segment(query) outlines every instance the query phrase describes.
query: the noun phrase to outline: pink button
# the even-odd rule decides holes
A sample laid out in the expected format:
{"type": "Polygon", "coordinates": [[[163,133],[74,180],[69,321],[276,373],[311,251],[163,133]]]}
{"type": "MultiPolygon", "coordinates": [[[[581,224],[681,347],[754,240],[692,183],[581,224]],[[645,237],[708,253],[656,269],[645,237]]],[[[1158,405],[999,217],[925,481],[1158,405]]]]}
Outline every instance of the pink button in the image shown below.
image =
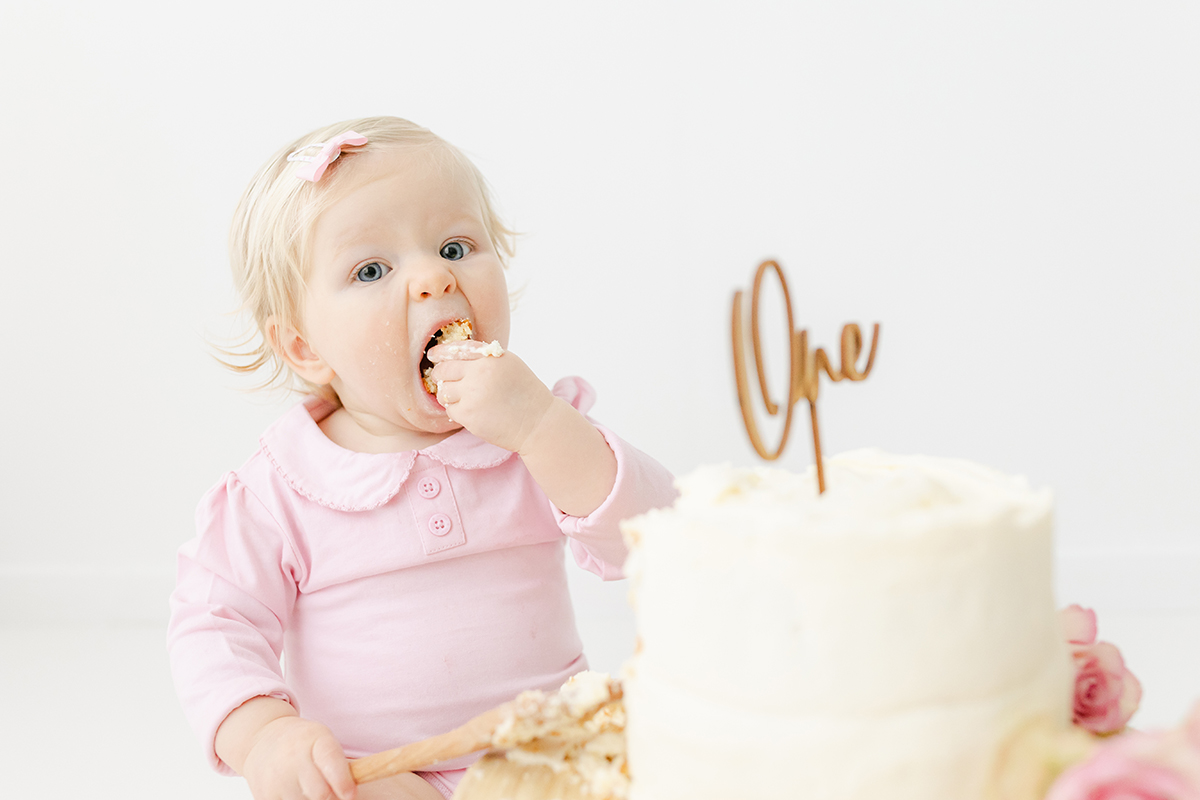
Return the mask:
{"type": "Polygon", "coordinates": [[[430,477],[425,477],[419,480],[417,487],[418,492],[423,498],[430,499],[436,497],[440,491],[440,483],[436,478],[430,477]]]}
{"type": "Polygon", "coordinates": [[[449,516],[440,513],[434,515],[429,518],[428,525],[430,532],[437,536],[444,536],[452,529],[452,522],[449,516]]]}

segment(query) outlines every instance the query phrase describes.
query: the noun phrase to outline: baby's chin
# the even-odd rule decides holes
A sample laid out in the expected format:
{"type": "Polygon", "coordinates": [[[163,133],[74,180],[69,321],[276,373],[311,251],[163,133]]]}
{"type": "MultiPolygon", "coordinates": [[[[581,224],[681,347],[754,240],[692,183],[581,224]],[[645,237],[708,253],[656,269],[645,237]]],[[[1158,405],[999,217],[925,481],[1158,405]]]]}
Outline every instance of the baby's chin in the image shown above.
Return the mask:
{"type": "Polygon", "coordinates": [[[463,429],[460,423],[452,421],[444,412],[441,418],[427,425],[423,425],[422,429],[429,433],[451,433],[463,429]]]}
{"type": "Polygon", "coordinates": [[[343,405],[354,417],[374,421],[362,426],[386,435],[387,431],[409,430],[418,433],[442,434],[454,432],[461,429],[462,425],[450,419],[445,409],[437,402],[435,397],[427,393],[419,381],[405,376],[393,376],[386,387],[373,387],[368,391],[346,397],[344,385],[338,393],[343,405]]]}

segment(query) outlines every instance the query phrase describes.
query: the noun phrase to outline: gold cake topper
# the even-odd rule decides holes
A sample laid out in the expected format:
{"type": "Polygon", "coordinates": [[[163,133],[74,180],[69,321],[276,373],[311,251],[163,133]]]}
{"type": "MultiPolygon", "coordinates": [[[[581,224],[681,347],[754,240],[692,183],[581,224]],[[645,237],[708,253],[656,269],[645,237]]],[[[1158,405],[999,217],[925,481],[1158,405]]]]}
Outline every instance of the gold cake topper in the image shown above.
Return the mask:
{"type": "Polygon", "coordinates": [[[873,368],[880,328],[878,323],[874,324],[869,352],[865,366],[861,370],[856,366],[864,343],[859,325],[852,323],[843,326],[841,336],[840,368],[836,370],[823,348],[809,349],[807,330],[796,330],[788,287],[782,268],[772,259],[760,264],[755,272],[750,303],[750,336],[760,394],[767,414],[774,417],[779,413],[779,405],[770,398],[762,354],[759,320],[759,305],[762,280],[768,269],[776,272],[783,294],[787,319],[789,366],[789,378],[783,429],[778,446],[772,451],[764,443],[752,410],[750,379],[747,372],[743,291],[739,290],[734,293],[732,323],[734,367],[738,396],[744,422],[752,444],[759,456],[767,460],[775,460],[781,455],[790,433],[793,407],[800,399],[806,399],[809,405],[819,493],[826,491],[816,405],[819,394],[819,380],[822,369],[834,383],[842,380],[863,381],[873,368]]]}

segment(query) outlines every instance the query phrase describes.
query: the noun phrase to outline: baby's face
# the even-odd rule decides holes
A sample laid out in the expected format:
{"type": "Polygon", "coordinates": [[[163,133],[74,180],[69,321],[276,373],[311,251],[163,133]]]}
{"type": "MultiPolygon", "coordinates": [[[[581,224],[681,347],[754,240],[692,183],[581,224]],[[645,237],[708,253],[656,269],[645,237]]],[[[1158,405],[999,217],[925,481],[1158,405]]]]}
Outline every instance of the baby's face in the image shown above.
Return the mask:
{"type": "Polygon", "coordinates": [[[509,301],[503,268],[484,225],[481,197],[458,168],[437,165],[427,156],[397,146],[356,156],[339,200],[320,216],[313,231],[311,265],[302,317],[308,344],[335,373],[331,383],[345,407],[383,436],[405,430],[441,433],[459,428],[422,385],[421,360],[433,334],[454,319],[470,319],[476,339],[507,344],[509,331],[509,301]]]}

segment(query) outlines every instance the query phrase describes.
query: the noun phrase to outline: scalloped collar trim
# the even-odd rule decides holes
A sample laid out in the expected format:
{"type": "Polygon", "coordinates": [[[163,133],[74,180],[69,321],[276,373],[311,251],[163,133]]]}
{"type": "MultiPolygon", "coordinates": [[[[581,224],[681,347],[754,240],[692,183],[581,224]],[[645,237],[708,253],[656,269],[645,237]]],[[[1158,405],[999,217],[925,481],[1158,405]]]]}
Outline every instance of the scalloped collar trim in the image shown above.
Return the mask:
{"type": "Polygon", "coordinates": [[[259,440],[263,452],[288,485],[303,496],[323,506],[342,511],[366,511],[382,506],[400,491],[420,453],[447,466],[467,470],[494,467],[514,456],[512,452],[487,443],[464,429],[429,447],[420,450],[380,454],[356,452],[344,449],[327,438],[316,424],[335,409],[330,402],[311,395],[284,414],[263,433],[259,440]]]}

